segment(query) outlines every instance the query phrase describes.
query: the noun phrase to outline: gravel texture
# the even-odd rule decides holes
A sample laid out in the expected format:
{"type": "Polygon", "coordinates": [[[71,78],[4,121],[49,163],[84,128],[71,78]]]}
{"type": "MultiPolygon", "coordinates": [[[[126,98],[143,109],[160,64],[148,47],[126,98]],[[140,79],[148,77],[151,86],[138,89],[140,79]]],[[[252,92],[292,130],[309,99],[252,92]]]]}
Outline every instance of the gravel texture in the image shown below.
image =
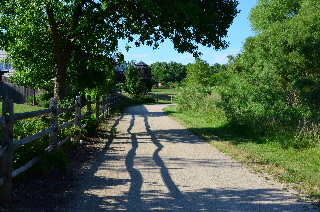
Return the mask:
{"type": "Polygon", "coordinates": [[[288,189],[285,185],[254,173],[248,168],[232,159],[209,144],[191,133],[180,124],[162,112],[163,108],[170,105],[131,106],[116,122],[117,135],[110,146],[96,153],[94,158],[75,170],[76,180],[76,186],[72,186],[63,193],[66,200],[44,211],[79,212],[120,211],[206,211],[246,212],[251,211],[318,211],[313,205],[300,199],[295,195],[293,190],[288,189]]]}
{"type": "Polygon", "coordinates": [[[84,176],[79,196],[66,211],[104,211],[108,210],[121,211],[244,211],[317,211],[309,204],[299,200],[284,185],[253,173],[248,169],[221,152],[187,130],[180,124],[164,114],[162,110],[166,105],[152,105],[148,106],[138,106],[129,108],[116,125],[117,135],[109,150],[102,155],[98,162],[88,169],[88,173],[84,176]]]}

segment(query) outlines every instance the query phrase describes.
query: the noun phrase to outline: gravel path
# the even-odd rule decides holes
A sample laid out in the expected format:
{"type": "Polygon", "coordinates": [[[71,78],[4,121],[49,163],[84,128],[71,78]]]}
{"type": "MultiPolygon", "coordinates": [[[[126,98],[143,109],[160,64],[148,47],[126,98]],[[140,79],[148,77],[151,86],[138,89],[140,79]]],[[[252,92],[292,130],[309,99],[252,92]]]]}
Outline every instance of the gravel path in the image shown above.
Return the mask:
{"type": "Polygon", "coordinates": [[[193,211],[293,211],[316,211],[311,204],[298,200],[296,196],[286,189],[284,185],[253,173],[244,166],[230,158],[188,131],[180,124],[164,114],[162,110],[166,105],[152,105],[148,106],[136,106],[128,109],[118,121],[116,126],[117,135],[110,147],[100,153],[94,164],[87,164],[84,173],[80,178],[81,185],[75,199],[67,207],[56,211],[75,212],[120,211],[193,211]]]}

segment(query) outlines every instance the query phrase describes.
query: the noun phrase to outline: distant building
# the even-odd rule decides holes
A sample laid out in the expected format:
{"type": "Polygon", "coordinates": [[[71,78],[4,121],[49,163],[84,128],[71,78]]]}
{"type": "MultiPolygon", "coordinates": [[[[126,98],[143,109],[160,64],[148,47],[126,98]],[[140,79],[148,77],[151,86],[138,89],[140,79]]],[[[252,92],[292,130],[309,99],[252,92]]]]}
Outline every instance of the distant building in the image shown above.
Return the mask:
{"type": "Polygon", "coordinates": [[[5,62],[7,59],[7,53],[4,51],[0,50],[0,70],[4,70],[8,71],[12,70],[12,64],[9,64],[5,62]]]}
{"type": "Polygon", "coordinates": [[[7,58],[7,53],[5,51],[1,50],[0,51],[0,60],[3,60],[7,58]]]}
{"type": "Polygon", "coordinates": [[[117,83],[124,83],[126,79],[125,73],[127,72],[127,67],[125,62],[123,62],[119,64],[120,65],[116,67],[116,75],[117,83]]]}
{"type": "Polygon", "coordinates": [[[13,69],[12,64],[6,62],[7,58],[7,53],[5,51],[1,50],[0,51],[0,81],[4,81],[3,80],[8,78],[9,76],[9,72],[13,71],[13,69]]]}
{"type": "Polygon", "coordinates": [[[152,69],[145,63],[141,61],[140,62],[136,64],[135,68],[143,70],[141,78],[141,80],[145,83],[147,91],[150,92],[152,88],[152,80],[151,82],[152,76],[152,72],[151,74],[152,69]]]}

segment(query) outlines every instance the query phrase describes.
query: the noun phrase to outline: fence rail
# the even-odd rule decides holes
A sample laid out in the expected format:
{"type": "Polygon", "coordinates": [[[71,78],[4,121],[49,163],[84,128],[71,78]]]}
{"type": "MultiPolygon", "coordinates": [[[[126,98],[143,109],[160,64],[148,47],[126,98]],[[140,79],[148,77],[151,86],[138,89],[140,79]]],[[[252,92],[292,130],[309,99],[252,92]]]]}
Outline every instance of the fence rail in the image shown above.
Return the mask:
{"type": "Polygon", "coordinates": [[[164,94],[152,93],[148,93],[148,96],[153,99],[158,103],[159,102],[173,102],[176,94],[164,94]]]}
{"type": "Polygon", "coordinates": [[[99,100],[91,101],[91,97],[88,97],[87,103],[81,104],[81,97],[76,98],[74,106],[67,108],[58,108],[58,99],[52,98],[50,102],[50,108],[48,109],[32,112],[14,114],[13,105],[13,99],[6,100],[3,102],[2,115],[0,118],[0,125],[2,128],[2,138],[0,152],[0,202],[11,202],[12,179],[30,168],[40,160],[42,156],[37,156],[18,169],[12,171],[13,163],[13,155],[14,149],[43,137],[49,134],[49,143],[45,151],[50,152],[54,151],[74,136],[80,139],[80,134],[73,133],[67,136],[63,139],[59,141],[58,138],[59,131],[69,126],[74,125],[80,128],[85,128],[85,125],[81,126],[81,119],[94,113],[99,120],[110,114],[112,109],[116,107],[119,99],[119,94],[111,94],[113,95],[108,95],[99,100]],[[22,120],[42,116],[47,115],[52,117],[51,126],[43,131],[29,137],[14,141],[13,138],[13,129],[15,120],[22,120]],[[59,114],[69,111],[75,111],[75,118],[65,123],[58,125],[59,114]],[[86,105],[88,113],[82,114],[81,109],[86,105]],[[96,110],[92,112],[92,104],[96,104],[96,110]]]}

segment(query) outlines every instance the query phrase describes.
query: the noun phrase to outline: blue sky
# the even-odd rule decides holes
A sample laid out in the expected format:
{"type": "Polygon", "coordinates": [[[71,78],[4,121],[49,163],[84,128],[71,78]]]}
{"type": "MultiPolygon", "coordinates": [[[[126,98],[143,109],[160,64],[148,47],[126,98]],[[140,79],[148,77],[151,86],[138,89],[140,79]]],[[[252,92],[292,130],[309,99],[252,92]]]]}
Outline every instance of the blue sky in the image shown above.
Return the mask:
{"type": "MultiPolygon", "coordinates": [[[[230,43],[228,48],[225,50],[216,51],[213,49],[206,48],[200,45],[199,48],[203,54],[201,58],[206,61],[210,64],[220,63],[221,64],[227,63],[227,55],[234,55],[238,53],[241,49],[246,38],[255,34],[251,30],[250,23],[248,17],[250,11],[255,4],[256,6],[256,0],[238,0],[239,2],[238,9],[241,11],[234,20],[233,25],[229,28],[228,37],[225,39],[230,43]]],[[[168,40],[161,44],[160,45],[159,49],[153,51],[152,47],[145,46],[135,47],[134,44],[129,44],[132,48],[127,52],[125,49],[126,41],[121,41],[119,45],[119,50],[123,52],[126,61],[136,60],[138,62],[142,61],[150,65],[151,64],[157,62],[168,62],[172,61],[184,64],[193,63],[194,59],[192,55],[188,53],[183,54],[179,53],[173,48],[173,44],[168,40]]]]}

